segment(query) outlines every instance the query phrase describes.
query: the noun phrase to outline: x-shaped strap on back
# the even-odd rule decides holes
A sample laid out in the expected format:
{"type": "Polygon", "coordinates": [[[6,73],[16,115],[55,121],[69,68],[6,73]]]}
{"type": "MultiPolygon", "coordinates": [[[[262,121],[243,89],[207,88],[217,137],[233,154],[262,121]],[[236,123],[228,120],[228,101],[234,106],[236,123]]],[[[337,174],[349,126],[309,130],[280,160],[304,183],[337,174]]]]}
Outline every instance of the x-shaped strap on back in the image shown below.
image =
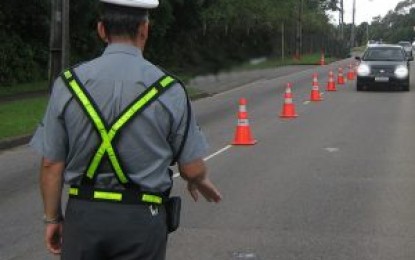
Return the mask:
{"type": "Polygon", "coordinates": [[[128,106],[119,115],[110,126],[105,121],[102,116],[98,107],[77,76],[72,69],[64,71],[62,77],[68,88],[81,106],[84,111],[88,116],[101,139],[101,143],[98,148],[95,154],[91,159],[83,178],[82,184],[93,185],[96,177],[96,172],[101,163],[104,156],[107,155],[111,165],[120,184],[126,187],[130,187],[135,186],[128,176],[125,174],[116,149],[113,145],[113,141],[122,128],[134,117],[138,115],[170,87],[177,82],[173,77],[166,75],[162,77],[149,87],[142,93],[128,106]]]}

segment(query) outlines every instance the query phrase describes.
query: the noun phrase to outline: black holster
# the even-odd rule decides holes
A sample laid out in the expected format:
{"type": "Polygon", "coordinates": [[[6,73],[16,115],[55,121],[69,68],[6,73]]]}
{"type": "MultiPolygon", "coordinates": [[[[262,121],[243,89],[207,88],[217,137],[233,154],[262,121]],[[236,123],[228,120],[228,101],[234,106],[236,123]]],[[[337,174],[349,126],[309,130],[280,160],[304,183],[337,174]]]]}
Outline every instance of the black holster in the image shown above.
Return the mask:
{"type": "Polygon", "coordinates": [[[181,204],[181,199],[182,198],[175,196],[169,198],[165,205],[166,209],[166,213],[167,223],[168,233],[172,233],[172,232],[176,231],[179,226],[180,222],[181,204]]]}

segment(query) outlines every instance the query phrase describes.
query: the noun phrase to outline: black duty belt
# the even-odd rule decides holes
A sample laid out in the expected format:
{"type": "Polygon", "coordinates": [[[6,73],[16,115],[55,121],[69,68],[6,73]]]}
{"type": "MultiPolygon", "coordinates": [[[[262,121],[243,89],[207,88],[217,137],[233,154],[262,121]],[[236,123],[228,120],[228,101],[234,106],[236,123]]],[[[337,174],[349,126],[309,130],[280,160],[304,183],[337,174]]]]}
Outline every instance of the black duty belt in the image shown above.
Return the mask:
{"type": "Polygon", "coordinates": [[[103,201],[120,203],[129,204],[138,204],[161,205],[167,201],[167,197],[162,194],[158,193],[139,192],[137,191],[128,189],[124,190],[118,190],[102,189],[90,187],[71,186],[69,190],[69,197],[73,198],[94,201],[103,201]]]}

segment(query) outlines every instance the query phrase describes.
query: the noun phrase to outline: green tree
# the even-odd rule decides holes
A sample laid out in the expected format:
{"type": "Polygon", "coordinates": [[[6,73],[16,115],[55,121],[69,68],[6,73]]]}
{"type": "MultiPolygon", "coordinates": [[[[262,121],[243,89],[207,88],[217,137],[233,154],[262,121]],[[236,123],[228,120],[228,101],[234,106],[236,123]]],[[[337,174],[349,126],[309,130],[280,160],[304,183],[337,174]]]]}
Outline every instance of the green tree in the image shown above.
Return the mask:
{"type": "MultiPolygon", "coordinates": [[[[265,0],[160,0],[160,7],[150,12],[151,31],[149,40],[144,54],[146,58],[176,73],[187,74],[196,74],[221,71],[235,64],[259,56],[281,55],[282,25],[286,28],[284,36],[287,55],[291,55],[294,49],[296,38],[296,26],[298,21],[300,0],[289,0],[283,1],[265,0]]],[[[0,42],[0,85],[16,82],[29,81],[37,78],[46,77],[48,56],[49,38],[50,1],[44,0],[22,0],[18,1],[0,1],[0,37],[8,40],[0,42]]],[[[102,52],[104,45],[97,37],[96,26],[98,11],[98,1],[71,1],[70,14],[70,61],[72,65],[84,60],[92,59],[102,52]]],[[[324,10],[336,8],[337,0],[303,0],[303,29],[305,50],[312,52],[335,44],[334,26],[330,25],[324,10]]]]}
{"type": "Polygon", "coordinates": [[[47,72],[49,25],[47,17],[49,10],[48,2],[44,0],[35,1],[27,0],[19,1],[2,1],[0,4],[0,37],[2,40],[0,43],[0,86],[9,85],[18,82],[37,80],[41,78],[45,78],[47,72]]]}

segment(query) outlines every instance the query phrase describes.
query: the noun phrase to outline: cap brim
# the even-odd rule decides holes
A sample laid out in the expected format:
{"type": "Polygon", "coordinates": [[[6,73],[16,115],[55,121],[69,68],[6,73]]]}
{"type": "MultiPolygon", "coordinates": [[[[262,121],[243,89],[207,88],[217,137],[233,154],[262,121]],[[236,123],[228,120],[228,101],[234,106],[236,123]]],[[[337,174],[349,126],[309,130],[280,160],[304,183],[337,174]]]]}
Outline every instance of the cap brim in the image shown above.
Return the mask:
{"type": "Polygon", "coordinates": [[[105,3],[117,5],[122,6],[137,8],[148,9],[152,9],[158,7],[159,3],[159,1],[157,0],[100,0],[100,1],[105,3]]]}

